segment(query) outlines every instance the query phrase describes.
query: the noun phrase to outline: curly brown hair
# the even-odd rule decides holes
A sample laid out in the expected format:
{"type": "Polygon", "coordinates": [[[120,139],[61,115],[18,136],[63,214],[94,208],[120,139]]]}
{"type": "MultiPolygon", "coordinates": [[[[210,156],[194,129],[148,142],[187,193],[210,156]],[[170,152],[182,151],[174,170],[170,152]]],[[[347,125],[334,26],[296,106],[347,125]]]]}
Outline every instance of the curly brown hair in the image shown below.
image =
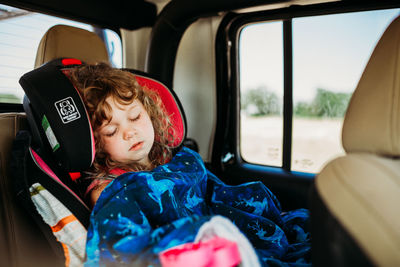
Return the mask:
{"type": "Polygon", "coordinates": [[[158,94],[139,85],[134,75],[128,71],[113,68],[105,63],[100,63],[91,65],[84,65],[74,68],[70,72],[70,77],[71,81],[80,93],[88,113],[94,134],[96,154],[92,169],[96,178],[104,177],[108,175],[110,170],[116,168],[120,168],[127,171],[132,171],[149,170],[168,161],[172,156],[172,150],[170,146],[173,142],[173,127],[158,94]],[[149,154],[149,159],[152,166],[146,166],[139,164],[124,164],[113,160],[104,149],[98,131],[105,121],[109,122],[112,120],[111,113],[112,110],[106,99],[111,96],[120,104],[127,105],[138,99],[142,103],[150,118],[155,132],[155,138],[153,146],[149,154]]]}

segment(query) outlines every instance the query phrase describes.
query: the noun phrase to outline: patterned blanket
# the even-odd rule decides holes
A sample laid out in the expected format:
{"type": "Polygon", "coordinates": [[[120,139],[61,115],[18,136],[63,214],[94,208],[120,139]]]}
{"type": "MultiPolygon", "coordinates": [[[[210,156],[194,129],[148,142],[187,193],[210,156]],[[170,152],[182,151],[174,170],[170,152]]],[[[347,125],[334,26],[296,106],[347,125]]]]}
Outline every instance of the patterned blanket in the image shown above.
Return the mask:
{"type": "Polygon", "coordinates": [[[131,172],[121,175],[106,187],[96,204],[91,215],[86,247],[87,259],[85,266],[119,266],[123,265],[136,266],[160,266],[159,253],[175,246],[194,241],[199,228],[214,215],[221,215],[231,220],[249,240],[257,253],[260,263],[264,266],[308,266],[310,259],[310,238],[307,228],[309,214],[307,210],[301,209],[282,213],[279,202],[269,189],[260,182],[252,182],[236,186],[226,185],[206,169],[201,158],[196,152],[184,147],[170,162],[147,172],[131,172]]]}

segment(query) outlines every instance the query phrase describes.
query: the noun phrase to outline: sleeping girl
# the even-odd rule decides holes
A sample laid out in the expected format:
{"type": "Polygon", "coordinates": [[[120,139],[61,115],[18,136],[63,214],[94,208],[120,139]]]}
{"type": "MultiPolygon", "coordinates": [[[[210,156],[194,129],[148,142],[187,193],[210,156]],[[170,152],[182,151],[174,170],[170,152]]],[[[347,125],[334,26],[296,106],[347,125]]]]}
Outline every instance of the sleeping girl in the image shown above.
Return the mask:
{"type": "Polygon", "coordinates": [[[184,146],[178,151],[173,151],[171,144],[174,140],[173,126],[157,94],[139,85],[134,75],[129,72],[112,68],[105,63],[82,66],[71,70],[71,79],[75,86],[79,90],[89,115],[95,138],[96,154],[94,163],[89,173],[92,180],[87,190],[88,200],[93,207],[88,232],[86,249],[87,255],[87,266],[125,265],[154,266],[160,265],[159,254],[166,250],[185,243],[194,242],[200,228],[214,216],[220,215],[230,220],[246,237],[256,252],[259,262],[264,266],[272,265],[276,266],[288,264],[306,267],[310,261],[310,237],[307,231],[308,211],[303,209],[282,213],[279,202],[269,189],[260,182],[252,182],[236,186],[227,185],[206,169],[200,155],[184,146]]]}

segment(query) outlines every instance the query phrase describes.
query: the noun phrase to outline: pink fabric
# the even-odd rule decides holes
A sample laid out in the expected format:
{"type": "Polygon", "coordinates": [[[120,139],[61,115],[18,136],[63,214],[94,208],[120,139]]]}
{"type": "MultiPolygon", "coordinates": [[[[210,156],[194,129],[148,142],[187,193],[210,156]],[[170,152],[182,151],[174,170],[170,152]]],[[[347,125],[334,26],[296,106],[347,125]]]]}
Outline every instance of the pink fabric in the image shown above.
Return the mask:
{"type": "Polygon", "coordinates": [[[109,171],[110,174],[118,176],[123,174],[127,172],[127,171],[124,170],[119,168],[115,168],[109,171]]]}
{"type": "Polygon", "coordinates": [[[160,253],[159,256],[161,263],[163,267],[230,267],[238,265],[241,261],[239,249],[236,243],[217,236],[207,241],[196,243],[187,243],[167,250],[160,253]]]}
{"type": "Polygon", "coordinates": [[[43,160],[32,148],[29,148],[32,155],[33,155],[36,165],[40,168],[47,174],[50,176],[57,182],[65,188],[72,194],[85,206],[87,205],[81,200],[79,196],[66,186],[58,177],[43,160]]]}
{"type": "Polygon", "coordinates": [[[30,150],[32,154],[34,157],[35,161],[36,161],[40,168],[42,168],[44,172],[51,176],[52,178],[60,183],[62,183],[62,182],[50,168],[42,159],[34,150],[30,148],[30,150]]]}

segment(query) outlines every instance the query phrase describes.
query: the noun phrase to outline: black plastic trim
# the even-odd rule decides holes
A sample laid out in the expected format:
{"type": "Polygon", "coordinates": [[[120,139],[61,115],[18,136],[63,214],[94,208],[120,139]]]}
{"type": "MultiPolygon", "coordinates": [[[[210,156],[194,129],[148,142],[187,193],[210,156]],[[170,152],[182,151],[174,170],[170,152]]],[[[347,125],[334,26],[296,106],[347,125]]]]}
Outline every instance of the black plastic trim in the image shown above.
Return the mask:
{"type": "Polygon", "coordinates": [[[0,3],[27,10],[79,21],[95,25],[104,28],[112,29],[116,31],[122,28],[132,30],[147,26],[152,26],[156,19],[157,13],[157,9],[155,4],[142,0],[134,0],[130,1],[120,0],[108,1],[86,0],[53,1],[43,0],[0,0],[0,3]]]}
{"type": "Polygon", "coordinates": [[[229,149],[234,147],[236,142],[236,137],[232,137],[228,138],[229,133],[233,131],[236,136],[235,125],[235,120],[231,119],[233,107],[232,106],[234,102],[232,93],[229,86],[232,82],[231,77],[230,55],[231,51],[230,47],[232,42],[229,39],[227,29],[229,29],[230,25],[237,14],[233,13],[228,13],[221,22],[216,37],[216,52],[216,81],[217,89],[216,100],[217,106],[216,123],[215,136],[212,154],[212,159],[211,163],[212,169],[216,175],[220,176],[222,174],[224,166],[223,159],[227,159],[226,156],[232,154],[229,149]]]}
{"type": "Polygon", "coordinates": [[[0,103],[0,111],[1,113],[12,112],[24,112],[23,106],[21,102],[21,104],[7,103],[0,103]]]}
{"type": "MultiPolygon", "coordinates": [[[[159,15],[152,30],[148,49],[145,69],[147,73],[154,75],[158,79],[164,82],[169,88],[173,88],[173,78],[175,61],[179,43],[186,29],[195,21],[201,17],[207,17],[222,11],[227,11],[235,9],[250,7],[265,4],[265,0],[254,0],[250,1],[244,0],[203,0],[199,1],[175,0],[168,3],[159,15]]],[[[268,4],[285,1],[279,0],[269,1],[268,4]]]]}
{"type": "Polygon", "coordinates": [[[292,19],[285,19],[283,22],[283,36],[284,68],[284,88],[283,111],[283,138],[282,161],[282,167],[284,170],[291,171],[292,146],[292,140],[293,100],[293,73],[292,32],[292,19]]]}

